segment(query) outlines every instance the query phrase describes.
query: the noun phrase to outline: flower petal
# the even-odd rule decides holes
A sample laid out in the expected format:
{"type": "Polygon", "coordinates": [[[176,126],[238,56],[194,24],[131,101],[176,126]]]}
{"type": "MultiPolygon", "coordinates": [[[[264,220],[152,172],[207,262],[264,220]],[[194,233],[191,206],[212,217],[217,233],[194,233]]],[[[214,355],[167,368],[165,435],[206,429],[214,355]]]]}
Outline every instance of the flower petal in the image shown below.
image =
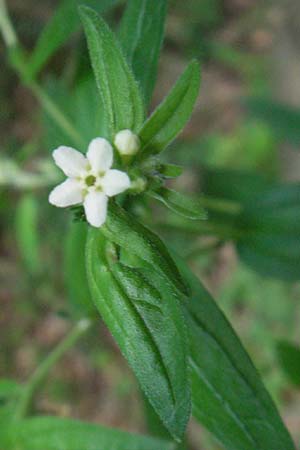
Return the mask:
{"type": "Polygon", "coordinates": [[[88,163],[86,157],[78,151],[70,147],[60,146],[53,152],[53,157],[57,166],[64,172],[66,176],[75,177],[81,174],[86,168],[88,163]]]}
{"type": "Polygon", "coordinates": [[[114,170],[111,170],[107,171],[105,175],[101,181],[101,184],[104,191],[107,196],[113,196],[125,191],[126,190],[130,187],[130,180],[127,174],[124,172],[117,170],[112,169],[114,170]]]}
{"type": "Polygon", "coordinates": [[[95,138],[90,142],[87,153],[87,157],[90,163],[93,172],[98,173],[103,171],[104,172],[108,170],[112,166],[113,158],[113,150],[111,145],[106,139],[102,138],[95,138]]]}
{"type": "Polygon", "coordinates": [[[107,205],[108,199],[106,195],[102,192],[90,192],[86,197],[84,201],[84,205],[85,213],[87,220],[92,226],[96,227],[100,227],[105,222],[107,213],[107,205]]]}
{"type": "Polygon", "coordinates": [[[58,207],[65,207],[77,204],[83,202],[82,189],[79,183],[76,180],[68,179],[67,180],[55,187],[51,192],[49,196],[49,202],[54,205],[58,207]]]}

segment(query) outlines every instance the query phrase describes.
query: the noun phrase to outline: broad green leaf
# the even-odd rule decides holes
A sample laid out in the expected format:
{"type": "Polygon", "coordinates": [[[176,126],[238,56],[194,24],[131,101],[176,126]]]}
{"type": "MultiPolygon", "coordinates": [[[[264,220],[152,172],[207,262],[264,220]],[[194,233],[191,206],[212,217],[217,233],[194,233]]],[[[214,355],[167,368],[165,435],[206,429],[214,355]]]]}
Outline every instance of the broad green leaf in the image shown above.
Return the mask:
{"type": "Polygon", "coordinates": [[[201,204],[200,200],[197,200],[182,194],[173,190],[162,187],[157,190],[149,193],[150,196],[158,200],[167,206],[171,210],[176,213],[190,219],[197,220],[201,219],[205,219],[206,215],[205,211],[201,204]]]}
{"type": "Polygon", "coordinates": [[[87,223],[76,222],[71,224],[66,239],[64,268],[65,282],[72,311],[73,311],[75,315],[86,316],[94,315],[96,312],[90,293],[87,278],[85,262],[85,252],[87,236],[87,223]]]}
{"type": "Polygon", "coordinates": [[[163,40],[165,17],[166,19],[167,0],[161,0],[157,2],[150,0],[129,0],[121,22],[119,40],[124,52],[144,95],[146,105],[150,102],[156,79],[158,62],[160,52],[163,40]]]}
{"type": "Polygon", "coordinates": [[[186,334],[185,325],[179,300],[177,295],[166,280],[155,272],[148,266],[146,271],[142,268],[129,266],[119,261],[119,249],[109,242],[101,230],[90,229],[87,244],[87,272],[92,295],[96,306],[118,344],[123,354],[128,361],[149,401],[173,437],[178,440],[183,436],[190,412],[190,397],[187,376],[186,351],[186,334]]]}
{"type": "Polygon", "coordinates": [[[25,194],[18,203],[16,207],[16,216],[15,220],[16,228],[16,238],[21,255],[25,265],[29,272],[34,274],[38,273],[41,269],[40,247],[40,243],[38,225],[38,203],[36,198],[31,194],[25,194]]]}
{"type": "Polygon", "coordinates": [[[300,184],[283,184],[281,185],[271,186],[244,204],[244,208],[237,220],[236,224],[241,232],[240,237],[237,242],[237,249],[242,260],[256,271],[266,276],[270,276],[284,280],[293,281],[299,280],[300,276],[300,184]]]}
{"type": "Polygon", "coordinates": [[[263,385],[260,377],[234,331],[212,298],[199,281],[182,261],[177,260],[178,264],[191,288],[192,294],[189,300],[185,303],[186,315],[190,337],[190,371],[192,386],[193,414],[195,418],[205,425],[228,450],[294,450],[295,448],[272,400],[263,385]]]}
{"type": "Polygon", "coordinates": [[[277,353],[279,362],[282,369],[290,381],[296,386],[300,387],[300,347],[294,344],[287,341],[282,340],[277,343],[277,353]]]}
{"type": "Polygon", "coordinates": [[[125,129],[130,129],[136,132],[140,127],[144,118],[144,109],[142,100],[138,85],[119,47],[119,45],[114,35],[102,18],[93,10],[87,7],[83,6],[79,8],[87,39],[91,61],[96,81],[104,107],[108,129],[112,138],[116,132],[125,129]]]}
{"type": "Polygon", "coordinates": [[[197,61],[192,61],[184,72],[168,95],[141,128],[139,133],[142,144],[142,151],[146,154],[155,154],[160,152],[174,139],[187,123],[191,115],[198,95],[200,82],[200,69],[197,61]]]}
{"type": "MultiPolygon", "coordinates": [[[[67,40],[80,26],[80,20],[77,8],[82,2],[79,0],[62,0],[52,17],[43,30],[31,55],[28,65],[28,73],[31,77],[35,77],[41,70],[50,58],[67,40]]],[[[117,4],[121,0],[85,0],[84,3],[88,6],[95,7],[99,13],[101,13],[117,4]]]]}
{"type": "Polygon", "coordinates": [[[246,100],[245,104],[251,115],[270,126],[275,135],[281,140],[290,142],[292,144],[298,146],[300,142],[300,109],[265,98],[251,98],[246,100]]]}
{"type": "Polygon", "coordinates": [[[109,428],[103,426],[90,424],[74,420],[51,417],[38,417],[28,419],[12,424],[8,431],[2,430],[7,433],[5,450],[174,450],[174,445],[169,442],[140,435],[137,435],[109,428]]]}
{"type": "Polygon", "coordinates": [[[169,282],[185,295],[188,293],[186,286],[174,262],[165,246],[158,236],[138,222],[135,218],[131,216],[116,204],[111,203],[105,225],[102,228],[103,234],[111,241],[125,249],[129,254],[132,253],[136,255],[155,270],[162,274],[169,282]]]}

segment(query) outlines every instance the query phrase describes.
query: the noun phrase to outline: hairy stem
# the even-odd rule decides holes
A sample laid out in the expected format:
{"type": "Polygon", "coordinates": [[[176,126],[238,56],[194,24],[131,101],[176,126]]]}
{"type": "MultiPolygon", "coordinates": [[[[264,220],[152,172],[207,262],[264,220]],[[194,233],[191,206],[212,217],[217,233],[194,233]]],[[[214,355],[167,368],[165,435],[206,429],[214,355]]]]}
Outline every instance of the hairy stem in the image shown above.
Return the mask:
{"type": "Polygon", "coordinates": [[[35,371],[28,381],[24,388],[23,394],[17,406],[16,410],[15,419],[21,419],[26,415],[30,409],[36,392],[47,377],[50,371],[67,351],[74,346],[77,341],[88,331],[92,323],[89,319],[82,319],[73,327],[69,333],[45,359],[35,371]]]}

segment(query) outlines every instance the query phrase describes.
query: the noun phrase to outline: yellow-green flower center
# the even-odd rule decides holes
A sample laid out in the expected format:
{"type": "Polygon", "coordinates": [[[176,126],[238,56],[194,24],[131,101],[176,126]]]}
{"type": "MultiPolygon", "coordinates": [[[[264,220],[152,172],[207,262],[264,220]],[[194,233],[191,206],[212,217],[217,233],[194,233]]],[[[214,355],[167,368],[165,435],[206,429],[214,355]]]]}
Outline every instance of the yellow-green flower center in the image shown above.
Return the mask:
{"type": "Polygon", "coordinates": [[[96,177],[94,175],[90,175],[86,177],[85,180],[86,185],[89,187],[94,185],[96,181],[96,177]]]}

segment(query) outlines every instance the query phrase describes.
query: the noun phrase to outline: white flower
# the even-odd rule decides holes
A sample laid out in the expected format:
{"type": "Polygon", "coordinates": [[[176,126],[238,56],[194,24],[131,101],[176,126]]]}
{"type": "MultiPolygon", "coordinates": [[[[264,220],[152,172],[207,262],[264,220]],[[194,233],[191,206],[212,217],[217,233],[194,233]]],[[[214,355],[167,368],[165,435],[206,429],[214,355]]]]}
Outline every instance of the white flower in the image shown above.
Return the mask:
{"type": "Polygon", "coordinates": [[[114,143],[117,149],[121,155],[133,155],[137,153],[140,148],[140,141],[139,137],[130,130],[126,129],[117,133],[114,140],[114,143]]]}
{"type": "Polygon", "coordinates": [[[126,173],[115,169],[111,169],[113,161],[113,149],[109,142],[103,138],[96,138],[91,141],[89,145],[86,157],[78,151],[70,147],[62,146],[53,151],[53,157],[56,164],[65,174],[69,178],[53,189],[49,196],[49,202],[58,207],[66,207],[78,204],[83,204],[87,220],[93,227],[99,227],[106,221],[108,198],[123,192],[130,187],[130,179],[126,173]]]}

